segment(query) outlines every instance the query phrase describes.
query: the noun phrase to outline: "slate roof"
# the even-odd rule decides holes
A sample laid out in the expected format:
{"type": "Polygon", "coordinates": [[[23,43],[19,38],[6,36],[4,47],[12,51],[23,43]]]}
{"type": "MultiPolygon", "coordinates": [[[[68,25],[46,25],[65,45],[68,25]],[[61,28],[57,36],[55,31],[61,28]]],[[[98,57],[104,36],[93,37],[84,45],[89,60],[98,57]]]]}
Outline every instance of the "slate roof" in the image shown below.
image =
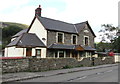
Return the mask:
{"type": "Polygon", "coordinates": [[[17,37],[24,33],[30,32],[29,31],[31,27],[34,22],[35,18],[39,18],[38,19],[47,30],[57,31],[70,33],[77,34],[84,28],[87,23],[89,27],[94,36],[95,36],[95,35],[88,22],[88,21],[83,22],[81,23],[73,24],[61,21],[48,18],[44,17],[40,17],[37,15],[36,15],[33,20],[31,24],[28,29],[25,29],[19,32],[15,35],[12,37],[17,37]]]}
{"type": "Polygon", "coordinates": [[[9,44],[8,43],[7,47],[13,46],[26,47],[45,47],[44,43],[35,35],[37,34],[29,33],[25,33],[21,35],[14,40],[9,44]]]}
{"type": "Polygon", "coordinates": [[[51,45],[47,48],[52,49],[74,49],[75,47],[75,45],[71,45],[59,44],[53,44],[51,45]]]}
{"type": "Polygon", "coordinates": [[[93,51],[97,50],[89,46],[76,45],[72,45],[60,44],[55,44],[55,43],[51,45],[47,48],[52,49],[65,49],[74,50],[78,47],[81,47],[85,50],[89,51],[93,51]]]}
{"type": "Polygon", "coordinates": [[[28,30],[28,27],[27,29],[24,29],[19,32],[13,36],[11,37],[17,37],[23,34],[24,32],[25,34],[28,30]]]}
{"type": "Polygon", "coordinates": [[[74,33],[78,34],[76,33],[78,33],[75,28],[73,24],[68,23],[57,20],[52,19],[44,17],[39,17],[38,15],[38,18],[43,25],[47,30],[61,31],[63,32],[74,33]]]}
{"type": "Polygon", "coordinates": [[[88,22],[81,22],[83,23],[79,23],[75,24],[77,31],[79,32],[84,28],[87,23],[88,22]]]}
{"type": "Polygon", "coordinates": [[[91,51],[95,51],[97,49],[90,47],[92,46],[81,46],[85,49],[83,50],[91,51]]]}

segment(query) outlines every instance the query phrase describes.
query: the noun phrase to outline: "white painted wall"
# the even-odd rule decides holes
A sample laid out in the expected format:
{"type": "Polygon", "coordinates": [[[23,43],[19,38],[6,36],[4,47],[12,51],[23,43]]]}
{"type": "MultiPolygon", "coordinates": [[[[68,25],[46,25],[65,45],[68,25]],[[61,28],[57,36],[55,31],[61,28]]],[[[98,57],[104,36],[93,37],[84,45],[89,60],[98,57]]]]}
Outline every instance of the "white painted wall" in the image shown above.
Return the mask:
{"type": "Polygon", "coordinates": [[[47,44],[47,30],[44,28],[40,21],[36,18],[29,31],[29,33],[35,33],[46,46],[47,44]],[[43,42],[42,38],[45,38],[46,40],[44,41],[43,42]]]}
{"type": "MultiPolygon", "coordinates": [[[[5,48],[5,57],[26,57],[26,48],[17,48],[14,46],[15,47],[11,47],[5,48]]],[[[41,49],[41,58],[46,58],[46,48],[41,48],[37,47],[39,48],[32,48],[32,56],[35,56],[36,52],[35,54],[36,51],[35,50],[37,49],[41,49]]]]}
{"type": "Polygon", "coordinates": [[[5,57],[25,57],[26,53],[26,49],[24,48],[17,48],[14,46],[15,47],[11,47],[5,48],[5,55],[4,53],[5,57]]]}
{"type": "Polygon", "coordinates": [[[33,53],[35,57],[35,49],[41,49],[41,58],[46,58],[46,52],[47,54],[46,50],[47,52],[46,48],[40,48],[38,47],[34,49],[33,50],[34,53],[33,53]]]}

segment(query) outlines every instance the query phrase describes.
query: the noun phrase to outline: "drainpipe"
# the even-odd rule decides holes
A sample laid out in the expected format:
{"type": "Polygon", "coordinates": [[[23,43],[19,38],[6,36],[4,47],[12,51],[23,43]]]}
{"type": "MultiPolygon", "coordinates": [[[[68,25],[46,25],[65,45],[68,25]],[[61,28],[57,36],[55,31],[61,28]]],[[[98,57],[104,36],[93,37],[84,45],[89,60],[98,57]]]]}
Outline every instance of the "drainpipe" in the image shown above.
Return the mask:
{"type": "Polygon", "coordinates": [[[24,47],[23,49],[23,58],[24,56],[24,47]]]}

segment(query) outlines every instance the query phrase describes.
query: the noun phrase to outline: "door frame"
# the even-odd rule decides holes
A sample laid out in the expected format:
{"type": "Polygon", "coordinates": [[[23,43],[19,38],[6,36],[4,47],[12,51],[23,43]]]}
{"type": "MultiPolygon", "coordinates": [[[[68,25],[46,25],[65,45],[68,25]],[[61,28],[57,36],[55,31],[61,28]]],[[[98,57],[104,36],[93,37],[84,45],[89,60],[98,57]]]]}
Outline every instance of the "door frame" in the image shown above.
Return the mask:
{"type": "Polygon", "coordinates": [[[31,57],[32,55],[32,48],[26,48],[26,57],[31,57]]]}

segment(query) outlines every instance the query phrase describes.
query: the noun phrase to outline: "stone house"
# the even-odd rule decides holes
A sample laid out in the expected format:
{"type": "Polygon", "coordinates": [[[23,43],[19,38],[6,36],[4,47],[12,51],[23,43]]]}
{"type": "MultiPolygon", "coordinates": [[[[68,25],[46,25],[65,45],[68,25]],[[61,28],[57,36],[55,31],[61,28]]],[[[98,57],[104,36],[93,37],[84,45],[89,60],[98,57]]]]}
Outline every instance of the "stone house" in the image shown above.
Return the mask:
{"type": "Polygon", "coordinates": [[[96,50],[94,46],[94,38],[96,37],[91,27],[87,21],[81,23],[73,24],[61,21],[48,18],[44,17],[41,16],[41,7],[39,6],[35,11],[35,16],[28,29],[25,29],[19,32],[15,35],[12,37],[10,45],[9,43],[5,49],[5,57],[18,56],[27,57],[36,56],[42,58],[50,57],[55,58],[61,58],[72,57],[78,59],[79,59],[82,57],[91,57],[94,53],[95,49],[96,50]]]}

